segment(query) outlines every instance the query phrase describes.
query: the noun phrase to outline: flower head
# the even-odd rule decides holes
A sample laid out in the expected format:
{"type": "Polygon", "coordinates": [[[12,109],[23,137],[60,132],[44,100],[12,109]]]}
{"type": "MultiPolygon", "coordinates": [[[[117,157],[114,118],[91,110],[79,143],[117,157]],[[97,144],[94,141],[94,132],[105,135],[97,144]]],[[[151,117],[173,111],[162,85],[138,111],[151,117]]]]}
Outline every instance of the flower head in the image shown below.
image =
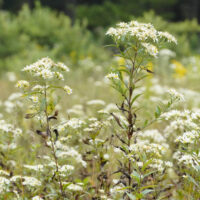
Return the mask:
{"type": "Polygon", "coordinates": [[[28,81],[24,80],[21,80],[17,82],[16,87],[19,88],[28,88],[30,85],[28,81]]]}
{"type": "Polygon", "coordinates": [[[117,73],[111,73],[107,75],[106,74],[106,78],[111,79],[119,79],[119,77],[117,73]]]}
{"type": "Polygon", "coordinates": [[[67,86],[64,86],[63,90],[64,88],[64,91],[66,91],[68,95],[72,94],[72,90],[69,86],[65,85],[67,86]]]}

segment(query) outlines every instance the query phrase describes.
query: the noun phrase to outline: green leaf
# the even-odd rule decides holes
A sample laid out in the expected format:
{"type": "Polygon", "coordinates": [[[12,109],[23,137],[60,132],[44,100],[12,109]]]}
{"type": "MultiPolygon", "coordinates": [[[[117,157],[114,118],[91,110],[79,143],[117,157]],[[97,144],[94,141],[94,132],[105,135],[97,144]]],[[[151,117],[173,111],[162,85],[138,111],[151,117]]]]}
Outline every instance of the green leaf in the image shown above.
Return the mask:
{"type": "Polygon", "coordinates": [[[40,111],[41,111],[45,110],[46,100],[44,97],[41,101],[40,107],[40,111]]]}
{"type": "Polygon", "coordinates": [[[139,82],[140,81],[149,76],[150,75],[146,75],[142,76],[135,81],[135,83],[139,82]]]}
{"type": "Polygon", "coordinates": [[[118,69],[118,71],[123,72],[124,72],[130,75],[130,71],[126,69],[122,68],[124,69],[118,69]]]}
{"type": "Polygon", "coordinates": [[[108,44],[110,45],[105,45],[105,47],[117,47],[117,45],[115,44],[108,44]]]}
{"type": "Polygon", "coordinates": [[[151,172],[145,174],[144,177],[146,177],[158,171],[156,169],[155,171],[151,171],[151,172]]]}
{"type": "Polygon", "coordinates": [[[198,187],[200,190],[200,187],[198,183],[194,180],[194,178],[187,174],[188,180],[198,187]]]}
{"type": "Polygon", "coordinates": [[[151,189],[146,189],[142,191],[142,193],[144,196],[150,193],[151,192],[155,191],[151,189]]]}
{"type": "Polygon", "coordinates": [[[146,161],[143,165],[141,171],[144,172],[146,168],[148,168],[150,163],[152,162],[152,159],[150,159],[146,161]]]}
{"type": "Polygon", "coordinates": [[[150,189],[155,188],[158,186],[156,185],[146,185],[148,186],[144,186],[140,188],[140,190],[144,190],[148,188],[152,188],[150,189]]]}
{"type": "Polygon", "coordinates": [[[130,193],[127,193],[127,196],[132,200],[136,200],[136,196],[130,193]]]}
{"type": "Polygon", "coordinates": [[[159,106],[156,107],[155,117],[158,118],[160,116],[161,112],[161,110],[159,106]]]}
{"type": "Polygon", "coordinates": [[[132,99],[131,104],[131,105],[135,102],[137,98],[138,98],[143,94],[138,94],[132,99]]]}
{"type": "Polygon", "coordinates": [[[146,127],[148,123],[148,119],[147,121],[146,119],[143,126],[146,127]]]}
{"type": "Polygon", "coordinates": [[[141,180],[140,181],[141,177],[139,173],[138,173],[134,170],[133,169],[131,176],[132,178],[136,180],[138,184],[139,184],[141,180]]]}

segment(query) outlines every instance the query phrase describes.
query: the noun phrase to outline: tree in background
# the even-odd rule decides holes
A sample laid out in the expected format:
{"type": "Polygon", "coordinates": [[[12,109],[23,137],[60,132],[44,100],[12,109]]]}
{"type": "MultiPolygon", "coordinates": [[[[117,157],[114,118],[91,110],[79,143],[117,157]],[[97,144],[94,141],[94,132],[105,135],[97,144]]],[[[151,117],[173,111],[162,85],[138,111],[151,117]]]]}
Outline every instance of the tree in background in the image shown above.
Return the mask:
{"type": "MultiPolygon", "coordinates": [[[[170,0],[166,1],[160,0],[141,0],[139,1],[133,0],[79,0],[40,0],[41,4],[52,8],[65,13],[70,16],[73,20],[78,18],[79,19],[87,18],[89,27],[94,28],[100,26],[108,26],[122,20],[127,21],[131,19],[131,16],[137,17],[142,15],[144,12],[152,10],[158,15],[162,16],[164,19],[172,21],[179,21],[187,19],[191,19],[196,18],[200,21],[200,4],[199,0],[170,0]]],[[[0,8],[14,12],[19,11],[24,3],[28,3],[31,9],[33,8],[36,0],[0,0],[0,8]]]]}

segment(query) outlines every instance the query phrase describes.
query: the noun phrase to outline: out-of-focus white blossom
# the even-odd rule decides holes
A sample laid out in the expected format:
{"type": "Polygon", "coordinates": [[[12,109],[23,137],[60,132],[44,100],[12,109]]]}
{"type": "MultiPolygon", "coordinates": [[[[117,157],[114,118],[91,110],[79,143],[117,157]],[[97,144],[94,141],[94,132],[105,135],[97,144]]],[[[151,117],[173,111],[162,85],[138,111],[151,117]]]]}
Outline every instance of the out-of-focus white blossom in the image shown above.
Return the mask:
{"type": "Polygon", "coordinates": [[[119,79],[119,77],[117,73],[108,73],[110,74],[106,75],[106,78],[111,79],[119,79]]]}
{"type": "Polygon", "coordinates": [[[76,184],[69,184],[71,185],[67,186],[67,189],[73,191],[82,191],[83,189],[80,185],[76,184]]]}
{"type": "Polygon", "coordinates": [[[106,103],[102,100],[98,99],[93,99],[95,100],[91,100],[87,102],[87,105],[100,105],[104,106],[105,104],[106,103]]]}
{"type": "Polygon", "coordinates": [[[68,86],[67,85],[63,87],[64,91],[69,95],[72,94],[72,89],[68,86]]]}
{"type": "Polygon", "coordinates": [[[173,97],[171,98],[177,99],[183,101],[185,100],[183,95],[179,93],[174,89],[171,89],[167,92],[173,97]]]}
{"type": "Polygon", "coordinates": [[[30,85],[28,81],[24,80],[21,80],[16,83],[16,87],[19,88],[24,89],[29,87],[30,85]]]}
{"type": "Polygon", "coordinates": [[[25,168],[36,171],[44,171],[44,166],[40,164],[38,165],[24,165],[25,168]]]}
{"type": "Polygon", "coordinates": [[[36,196],[31,199],[33,200],[42,200],[44,199],[39,196],[36,196]]]}
{"type": "Polygon", "coordinates": [[[151,44],[147,43],[142,43],[142,45],[145,49],[146,53],[154,57],[157,57],[158,53],[158,51],[157,47],[151,44]]]}

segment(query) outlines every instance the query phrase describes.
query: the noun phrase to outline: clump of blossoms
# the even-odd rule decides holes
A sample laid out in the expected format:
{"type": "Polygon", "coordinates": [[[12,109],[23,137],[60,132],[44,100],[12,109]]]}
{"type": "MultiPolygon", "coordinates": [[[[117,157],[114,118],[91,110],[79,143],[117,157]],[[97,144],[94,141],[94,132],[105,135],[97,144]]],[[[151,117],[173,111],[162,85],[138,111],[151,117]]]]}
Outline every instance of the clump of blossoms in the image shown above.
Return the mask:
{"type": "MultiPolygon", "coordinates": [[[[114,42],[111,47],[115,46],[118,51],[118,55],[125,61],[124,64],[119,67],[114,68],[112,73],[111,73],[106,76],[110,81],[113,88],[120,94],[122,101],[117,107],[119,112],[118,113],[110,112],[111,115],[120,129],[114,134],[118,143],[114,145],[117,152],[121,151],[122,158],[116,173],[121,174],[120,179],[115,186],[120,186],[124,192],[118,192],[117,196],[112,196],[115,198],[122,198],[127,200],[140,198],[142,199],[146,199],[152,190],[146,191],[142,188],[147,188],[151,183],[142,179],[141,177],[145,177],[144,173],[153,174],[151,170],[156,169],[161,173],[165,170],[165,166],[172,166],[172,163],[166,163],[161,161],[161,153],[166,146],[154,143],[152,145],[150,141],[140,141],[138,137],[139,133],[149,126],[154,122],[159,119],[162,113],[167,111],[174,102],[182,99],[183,98],[174,91],[171,91],[169,100],[167,104],[157,105],[156,110],[151,119],[139,119],[139,105],[136,101],[143,94],[142,90],[138,90],[138,87],[142,85],[142,80],[149,74],[154,74],[148,67],[148,62],[157,57],[159,50],[159,46],[164,43],[178,44],[176,38],[169,33],[156,30],[152,24],[140,23],[136,21],[132,21],[128,23],[121,22],[107,31],[106,35],[110,36],[114,42]]],[[[165,139],[160,137],[161,140],[165,141],[165,139]]]]}
{"type": "MultiPolygon", "coordinates": [[[[64,77],[63,72],[69,72],[69,68],[64,64],[60,62],[56,63],[51,59],[47,57],[45,57],[30,65],[28,65],[22,69],[22,71],[27,72],[32,76],[36,78],[34,81],[29,83],[29,82],[25,80],[21,80],[17,82],[16,87],[23,89],[32,89],[33,93],[36,92],[40,93],[44,92],[45,87],[48,88],[53,88],[56,86],[52,85],[48,85],[49,82],[57,80],[61,80],[64,81],[64,77]],[[42,84],[42,85],[39,84],[43,83],[42,84]],[[38,85],[37,83],[38,81],[38,85]]],[[[72,90],[69,86],[65,86],[63,87],[59,87],[61,88],[69,94],[73,93],[72,92],[72,90]]]]}
{"type": "MultiPolygon", "coordinates": [[[[174,169],[177,174],[183,179],[181,182],[184,191],[190,192],[189,188],[183,186],[190,184],[194,188],[191,193],[192,197],[196,195],[194,191],[200,187],[199,183],[200,163],[200,152],[199,148],[200,142],[200,112],[197,108],[192,111],[190,110],[179,111],[181,110],[172,110],[164,114],[162,114],[162,118],[168,122],[167,127],[163,130],[164,134],[170,145],[169,147],[171,152],[174,163],[174,169]]],[[[176,94],[176,96],[181,96],[176,94]]]]}

